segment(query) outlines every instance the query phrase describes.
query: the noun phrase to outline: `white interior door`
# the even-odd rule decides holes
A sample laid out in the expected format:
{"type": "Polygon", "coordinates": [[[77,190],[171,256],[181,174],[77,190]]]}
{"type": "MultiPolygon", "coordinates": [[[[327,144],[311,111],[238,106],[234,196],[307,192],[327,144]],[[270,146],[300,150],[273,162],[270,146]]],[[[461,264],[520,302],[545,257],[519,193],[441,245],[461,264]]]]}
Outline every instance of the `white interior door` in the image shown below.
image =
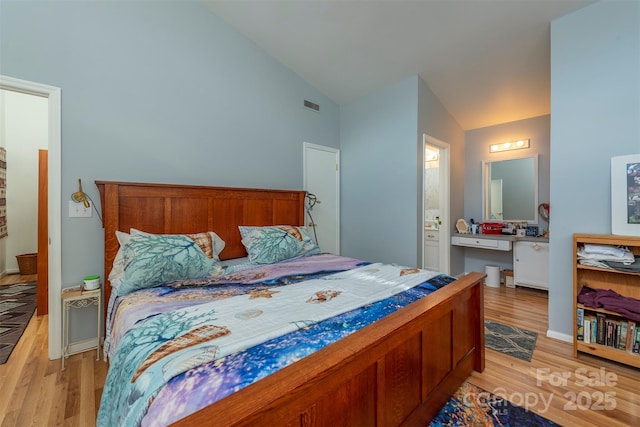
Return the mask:
{"type": "Polygon", "coordinates": [[[305,142],[303,151],[304,175],[304,190],[316,196],[316,203],[310,211],[311,219],[307,212],[306,219],[306,224],[321,250],[330,253],[339,254],[340,248],[339,221],[339,150],[329,147],[322,146],[305,142]]]}
{"type": "MultiPolygon", "coordinates": [[[[427,219],[427,214],[425,200],[428,189],[427,188],[426,148],[429,146],[438,150],[438,178],[437,182],[438,188],[437,192],[439,217],[438,231],[439,265],[438,270],[446,274],[450,273],[450,168],[450,147],[448,143],[441,141],[426,134],[423,134],[423,154],[424,158],[422,204],[423,217],[422,238],[423,242],[422,249],[425,250],[425,244],[428,244],[426,235],[427,219]]],[[[425,257],[423,251],[423,269],[428,266],[425,262],[425,257]]],[[[429,230],[430,234],[434,234],[433,230],[429,230]]]]}

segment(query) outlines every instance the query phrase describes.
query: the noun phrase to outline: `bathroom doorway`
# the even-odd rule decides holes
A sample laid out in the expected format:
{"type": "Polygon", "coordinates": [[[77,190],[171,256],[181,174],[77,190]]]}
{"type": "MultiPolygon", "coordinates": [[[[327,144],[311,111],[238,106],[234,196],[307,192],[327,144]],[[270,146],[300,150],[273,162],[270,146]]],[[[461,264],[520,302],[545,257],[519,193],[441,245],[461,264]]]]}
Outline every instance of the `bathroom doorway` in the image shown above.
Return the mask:
{"type": "Polygon", "coordinates": [[[450,200],[449,193],[450,183],[449,144],[425,134],[423,138],[423,191],[423,259],[422,268],[449,274],[450,270],[450,227],[449,208],[450,200]]]}

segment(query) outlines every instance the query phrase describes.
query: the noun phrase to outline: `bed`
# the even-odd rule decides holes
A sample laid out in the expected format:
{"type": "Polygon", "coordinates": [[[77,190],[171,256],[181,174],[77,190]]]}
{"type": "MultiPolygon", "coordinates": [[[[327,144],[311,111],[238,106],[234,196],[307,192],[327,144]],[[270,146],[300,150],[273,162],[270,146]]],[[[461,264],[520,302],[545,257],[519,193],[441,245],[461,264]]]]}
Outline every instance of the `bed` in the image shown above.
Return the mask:
{"type": "MultiPolygon", "coordinates": [[[[383,317],[218,400],[174,421],[179,425],[329,425],[375,425],[384,426],[407,425],[426,425],[472,371],[484,371],[483,274],[470,273],[394,310],[383,317]]],[[[105,278],[109,277],[120,246],[116,233],[135,229],[154,234],[183,234],[213,231],[226,243],[219,255],[220,260],[231,260],[248,256],[237,227],[244,226],[304,225],[305,191],[296,191],[95,181],[100,193],[105,236],[105,278]]],[[[105,279],[105,312],[108,313],[111,290],[111,283],[105,279]]],[[[309,255],[308,260],[330,261],[331,255],[309,255]]],[[[111,362],[109,374],[117,375],[118,364],[111,362]]],[[[364,263],[356,268],[367,268],[370,264],[364,263]]],[[[148,399],[153,408],[155,397],[148,399]]],[[[302,334],[312,328],[300,328],[302,334]]],[[[322,276],[334,280],[334,275],[322,276]]]]}

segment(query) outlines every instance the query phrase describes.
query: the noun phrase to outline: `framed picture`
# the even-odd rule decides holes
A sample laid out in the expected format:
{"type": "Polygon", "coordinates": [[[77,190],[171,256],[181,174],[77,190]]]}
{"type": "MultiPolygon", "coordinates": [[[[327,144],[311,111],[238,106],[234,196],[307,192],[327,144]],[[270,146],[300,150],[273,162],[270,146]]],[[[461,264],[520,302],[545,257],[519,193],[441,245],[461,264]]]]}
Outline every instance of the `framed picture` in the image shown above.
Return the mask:
{"type": "Polygon", "coordinates": [[[611,183],[612,187],[611,196],[612,224],[612,234],[632,236],[640,236],[640,154],[613,157],[611,160],[611,183]]]}

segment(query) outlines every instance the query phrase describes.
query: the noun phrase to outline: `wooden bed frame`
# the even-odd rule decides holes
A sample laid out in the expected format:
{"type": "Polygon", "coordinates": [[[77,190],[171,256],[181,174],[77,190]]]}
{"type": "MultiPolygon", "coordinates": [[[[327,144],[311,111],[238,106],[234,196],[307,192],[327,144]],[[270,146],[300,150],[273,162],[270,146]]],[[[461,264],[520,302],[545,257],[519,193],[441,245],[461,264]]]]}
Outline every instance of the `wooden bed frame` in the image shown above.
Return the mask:
{"type": "MultiPolygon", "coordinates": [[[[470,273],[428,296],[277,372],[179,421],[178,425],[377,426],[426,425],[473,370],[482,372],[484,368],[483,273],[470,273]]],[[[105,234],[105,278],[111,269],[118,247],[115,231],[134,228],[153,233],[191,233],[214,230],[227,244],[220,258],[227,259],[245,256],[246,252],[240,241],[237,225],[304,225],[304,191],[291,191],[95,181],[100,192],[105,234]]],[[[111,288],[105,279],[105,301],[109,299],[111,288]]]]}

